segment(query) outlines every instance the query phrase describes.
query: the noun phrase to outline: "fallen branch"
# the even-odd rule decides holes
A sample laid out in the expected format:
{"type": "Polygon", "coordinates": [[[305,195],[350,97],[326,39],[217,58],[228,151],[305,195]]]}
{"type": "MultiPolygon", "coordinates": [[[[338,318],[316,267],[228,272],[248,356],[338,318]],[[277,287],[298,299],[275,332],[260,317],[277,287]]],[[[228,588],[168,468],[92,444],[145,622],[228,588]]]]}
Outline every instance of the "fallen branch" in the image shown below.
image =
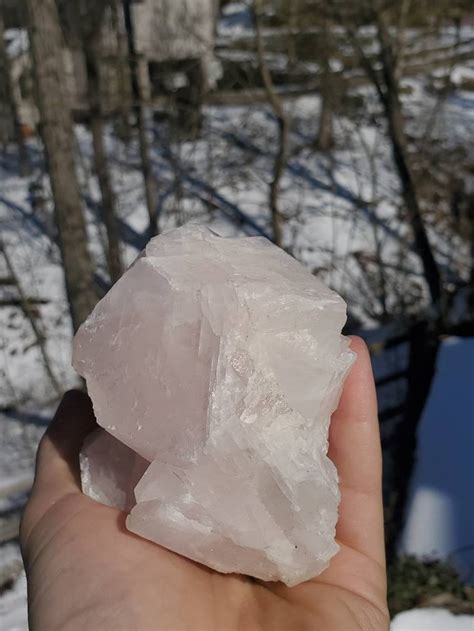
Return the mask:
{"type": "MultiPolygon", "coordinates": [[[[14,307],[23,308],[23,302],[21,298],[0,298],[0,308],[5,307],[14,307]]],[[[30,298],[32,297],[25,297],[26,301],[30,307],[36,305],[45,305],[49,303],[49,301],[44,299],[30,298]]],[[[33,313],[34,317],[37,317],[37,312],[33,313]]]]}

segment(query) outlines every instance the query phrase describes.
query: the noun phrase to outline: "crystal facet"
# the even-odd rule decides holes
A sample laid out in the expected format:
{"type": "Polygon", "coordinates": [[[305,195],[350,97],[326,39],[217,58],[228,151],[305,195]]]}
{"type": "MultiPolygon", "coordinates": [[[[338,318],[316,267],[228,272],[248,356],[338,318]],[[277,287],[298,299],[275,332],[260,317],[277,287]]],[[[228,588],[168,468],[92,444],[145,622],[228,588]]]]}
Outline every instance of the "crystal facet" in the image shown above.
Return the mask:
{"type": "Polygon", "coordinates": [[[204,227],[189,225],[151,240],[144,253],[105,296],[75,336],[73,366],[85,378],[99,424],[104,428],[88,439],[81,456],[83,491],[97,500],[130,512],[126,525],[131,531],[221,572],[237,572],[294,585],[321,573],[338,548],[334,540],[339,495],[336,469],[327,456],[328,426],[354,356],[341,332],[346,316],[346,303],[287,254],[263,238],[222,238],[204,227]]]}

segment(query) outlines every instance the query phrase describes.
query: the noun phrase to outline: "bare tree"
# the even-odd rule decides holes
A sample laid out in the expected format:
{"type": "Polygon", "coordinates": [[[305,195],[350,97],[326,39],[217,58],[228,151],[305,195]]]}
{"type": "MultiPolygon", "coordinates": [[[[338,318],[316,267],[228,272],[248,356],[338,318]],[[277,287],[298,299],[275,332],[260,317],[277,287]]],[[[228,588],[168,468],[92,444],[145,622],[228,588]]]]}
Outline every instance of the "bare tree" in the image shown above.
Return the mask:
{"type": "Polygon", "coordinates": [[[106,148],[104,141],[104,120],[100,64],[102,49],[102,30],[105,12],[109,7],[109,0],[87,0],[84,7],[84,14],[80,16],[77,5],[70,5],[75,7],[74,17],[79,28],[85,60],[87,79],[87,92],[89,108],[89,123],[92,135],[94,159],[94,167],[97,177],[101,194],[101,217],[106,230],[107,238],[107,259],[109,272],[112,283],[122,276],[123,269],[121,253],[119,230],[116,211],[116,200],[111,179],[106,148]]]}
{"type": "Polygon", "coordinates": [[[64,85],[63,52],[63,40],[56,3],[52,0],[26,0],[30,40],[33,56],[38,102],[41,120],[41,133],[45,149],[54,200],[56,219],[65,277],[65,282],[74,330],[78,328],[91,311],[97,300],[93,280],[93,262],[87,246],[87,237],[80,190],[75,167],[74,150],[74,131],[70,108],[64,85]]]}
{"type": "MultiPolygon", "coordinates": [[[[394,38],[388,26],[386,14],[387,6],[375,0],[367,0],[364,4],[365,14],[375,26],[379,53],[370,57],[365,51],[357,30],[353,25],[356,16],[352,10],[345,14],[336,0],[328,0],[329,12],[344,28],[360,60],[362,66],[368,78],[374,86],[385,114],[394,162],[399,177],[406,213],[413,232],[416,250],[422,263],[433,306],[439,315],[441,314],[442,286],[440,271],[434,256],[432,247],[429,241],[423,218],[408,149],[408,143],[400,95],[400,65],[399,52],[396,48],[394,38]]],[[[401,10],[406,14],[406,2],[402,2],[401,10]]]]}
{"type": "Polygon", "coordinates": [[[298,61],[297,56],[297,49],[296,42],[299,26],[298,21],[300,6],[299,8],[300,0],[290,0],[287,9],[287,25],[288,29],[287,38],[287,53],[288,65],[290,69],[294,67],[298,61]]]}
{"type": "MultiPolygon", "coordinates": [[[[408,145],[400,97],[400,88],[397,76],[397,60],[392,44],[391,36],[382,10],[377,10],[375,16],[379,43],[383,86],[380,81],[376,84],[376,88],[386,113],[394,160],[401,182],[404,201],[414,235],[416,247],[424,268],[425,277],[429,288],[432,301],[437,309],[441,308],[442,287],[440,273],[426,231],[421,211],[413,172],[408,151],[408,145]]],[[[378,77],[376,72],[373,77],[378,77]]]]}
{"type": "Polygon", "coordinates": [[[133,109],[135,114],[135,120],[137,128],[141,165],[144,181],[145,194],[147,210],[149,218],[149,231],[150,237],[155,235],[159,232],[156,214],[155,189],[149,153],[148,141],[146,131],[146,122],[141,88],[138,71],[138,59],[136,49],[131,0],[123,0],[125,24],[127,35],[130,75],[132,87],[132,92],[134,103],[133,109]]]}
{"type": "MultiPolygon", "coordinates": [[[[0,115],[6,128],[12,124],[15,139],[18,150],[18,159],[20,172],[20,176],[24,177],[30,174],[31,170],[20,121],[18,110],[11,83],[11,75],[10,62],[6,48],[3,9],[4,11],[3,0],[0,0],[0,115]]],[[[0,125],[3,123],[0,119],[0,125]]]]}
{"type": "MultiPolygon", "coordinates": [[[[94,154],[94,167],[98,180],[101,193],[101,217],[106,230],[107,238],[107,262],[111,281],[114,282],[119,279],[123,271],[119,230],[116,212],[116,200],[109,171],[107,154],[104,143],[103,120],[99,109],[95,109],[90,100],[91,105],[90,122],[94,154]]],[[[88,94],[93,90],[94,81],[91,81],[88,70],[88,94]]]]}
{"type": "Polygon", "coordinates": [[[278,125],[278,145],[274,163],[272,180],[270,184],[269,199],[274,244],[281,246],[283,242],[283,223],[284,219],[279,206],[279,196],[281,180],[288,160],[289,120],[284,108],[282,101],[275,90],[272,78],[266,61],[261,22],[263,5],[262,0],[254,0],[254,11],[256,35],[257,60],[267,99],[272,109],[278,125]]]}
{"type": "Polygon", "coordinates": [[[11,123],[11,111],[10,104],[11,94],[9,82],[9,68],[8,59],[5,42],[3,11],[3,2],[0,6],[0,139],[5,145],[8,140],[11,123]]]}
{"type": "Polygon", "coordinates": [[[467,196],[466,219],[470,241],[469,282],[469,287],[468,304],[469,312],[468,316],[474,325],[474,191],[467,196]]]}
{"type": "Polygon", "coordinates": [[[128,60],[129,57],[128,52],[127,33],[123,27],[123,21],[124,17],[122,7],[122,0],[112,0],[111,5],[111,14],[112,28],[116,38],[116,61],[118,86],[118,92],[120,100],[119,106],[120,112],[118,123],[119,135],[124,142],[129,143],[131,138],[130,114],[131,100],[130,70],[128,60]]]}
{"type": "Polygon", "coordinates": [[[330,58],[328,24],[326,20],[322,19],[320,25],[320,29],[319,40],[320,44],[321,80],[320,87],[321,105],[317,141],[317,147],[322,151],[327,151],[332,148],[334,143],[333,128],[333,115],[335,98],[334,89],[335,87],[330,65],[330,58]]]}

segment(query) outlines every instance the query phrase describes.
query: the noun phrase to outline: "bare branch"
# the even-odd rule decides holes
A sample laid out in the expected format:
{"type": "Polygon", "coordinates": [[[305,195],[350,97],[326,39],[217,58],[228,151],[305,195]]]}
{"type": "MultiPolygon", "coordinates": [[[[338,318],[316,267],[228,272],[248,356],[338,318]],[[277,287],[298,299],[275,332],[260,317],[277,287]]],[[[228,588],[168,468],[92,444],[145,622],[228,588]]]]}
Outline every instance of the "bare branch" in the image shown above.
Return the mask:
{"type": "MultiPolygon", "coordinates": [[[[6,247],[2,239],[0,237],[0,250],[4,258],[9,276],[13,281],[17,290],[18,296],[18,303],[30,324],[36,339],[41,355],[44,367],[54,389],[58,395],[62,395],[62,389],[54,374],[46,348],[46,342],[44,334],[40,329],[37,322],[37,315],[36,310],[32,308],[32,302],[26,295],[23,290],[15,271],[6,247]]],[[[44,304],[40,301],[36,301],[36,304],[44,304]]]]}
{"type": "Polygon", "coordinates": [[[259,68],[267,99],[272,109],[277,120],[278,128],[278,148],[275,158],[272,181],[270,185],[269,202],[272,221],[273,237],[276,244],[281,246],[283,238],[282,229],[283,218],[280,210],[278,197],[280,188],[280,182],[286,166],[288,154],[289,121],[281,99],[275,90],[271,75],[266,61],[263,40],[261,25],[262,5],[262,0],[255,0],[254,5],[257,56],[259,68]]]}

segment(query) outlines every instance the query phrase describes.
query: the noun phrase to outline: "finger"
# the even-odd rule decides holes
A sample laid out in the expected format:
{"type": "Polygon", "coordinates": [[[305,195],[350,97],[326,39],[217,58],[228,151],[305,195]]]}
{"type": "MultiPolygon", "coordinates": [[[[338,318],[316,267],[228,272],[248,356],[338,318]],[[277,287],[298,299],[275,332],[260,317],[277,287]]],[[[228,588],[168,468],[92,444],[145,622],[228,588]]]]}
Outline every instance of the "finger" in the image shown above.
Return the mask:
{"type": "Polygon", "coordinates": [[[37,521],[45,511],[63,497],[72,493],[81,493],[79,462],[79,453],[86,436],[96,428],[96,424],[90,399],[85,393],[74,390],[65,394],[52,421],[48,427],[41,441],[37,452],[35,478],[32,490],[23,522],[37,521]]]}
{"type": "Polygon", "coordinates": [[[336,466],[339,474],[341,497],[337,534],[339,541],[369,556],[383,565],[385,557],[384,548],[382,488],[381,484],[382,470],[382,462],[375,386],[368,349],[362,339],[354,337],[351,342],[351,349],[356,353],[357,358],[346,380],[339,405],[331,420],[329,444],[329,456],[336,466]]]}
{"type": "Polygon", "coordinates": [[[85,438],[96,426],[91,401],[85,393],[77,390],[73,390],[66,393],[61,402],[56,413],[45,434],[40,444],[37,455],[34,489],[45,487],[53,482],[65,492],[80,490],[79,453],[85,438]]]}

